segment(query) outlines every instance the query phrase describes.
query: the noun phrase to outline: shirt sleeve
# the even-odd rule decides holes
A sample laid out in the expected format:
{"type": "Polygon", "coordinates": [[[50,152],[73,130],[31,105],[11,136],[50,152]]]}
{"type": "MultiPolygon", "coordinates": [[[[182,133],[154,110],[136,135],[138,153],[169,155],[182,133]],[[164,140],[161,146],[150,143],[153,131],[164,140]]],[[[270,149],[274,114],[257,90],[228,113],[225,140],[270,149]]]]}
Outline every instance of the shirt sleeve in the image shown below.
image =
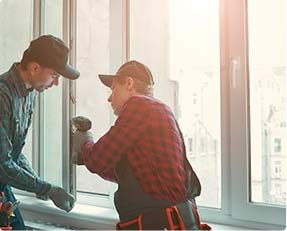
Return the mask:
{"type": "Polygon", "coordinates": [[[114,168],[116,165],[127,152],[133,148],[133,147],[141,137],[143,133],[147,128],[147,122],[149,119],[149,110],[148,110],[145,102],[139,98],[135,97],[128,100],[121,114],[116,121],[114,126],[111,127],[110,130],[95,143],[87,142],[84,146],[82,153],[85,165],[92,173],[96,173],[105,179],[116,182],[116,177],[114,174],[114,168]]]}
{"type": "Polygon", "coordinates": [[[31,166],[25,155],[22,152],[19,156],[18,160],[17,162],[20,167],[26,170],[35,177],[39,177],[38,176],[34,170],[31,166]]]}
{"type": "Polygon", "coordinates": [[[11,107],[11,100],[9,100],[9,96],[2,87],[0,90],[0,144],[0,182],[11,185],[13,187],[35,193],[40,195],[44,194],[51,188],[50,184],[42,180],[31,172],[26,168],[17,164],[12,158],[13,146],[12,141],[11,123],[12,113],[10,109],[11,107]]]}

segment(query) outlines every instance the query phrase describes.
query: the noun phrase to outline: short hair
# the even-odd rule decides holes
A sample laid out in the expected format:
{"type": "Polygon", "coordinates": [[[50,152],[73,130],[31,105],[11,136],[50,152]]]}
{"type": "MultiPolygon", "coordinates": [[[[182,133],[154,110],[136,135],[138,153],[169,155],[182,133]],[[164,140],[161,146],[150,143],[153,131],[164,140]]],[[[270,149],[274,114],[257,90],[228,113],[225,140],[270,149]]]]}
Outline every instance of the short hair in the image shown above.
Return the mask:
{"type": "MultiPolygon", "coordinates": [[[[23,70],[27,70],[28,64],[34,61],[35,61],[35,57],[34,59],[33,57],[27,49],[23,54],[22,58],[20,62],[21,66],[25,69],[23,70]]],[[[42,64],[40,63],[38,64],[42,66],[42,64]]]]}
{"type": "MultiPolygon", "coordinates": [[[[134,83],[134,89],[135,89],[137,93],[148,96],[153,96],[153,85],[147,84],[146,82],[130,77],[133,79],[134,83]]],[[[119,76],[118,78],[114,78],[122,85],[123,85],[128,77],[129,76],[119,76]]]]}

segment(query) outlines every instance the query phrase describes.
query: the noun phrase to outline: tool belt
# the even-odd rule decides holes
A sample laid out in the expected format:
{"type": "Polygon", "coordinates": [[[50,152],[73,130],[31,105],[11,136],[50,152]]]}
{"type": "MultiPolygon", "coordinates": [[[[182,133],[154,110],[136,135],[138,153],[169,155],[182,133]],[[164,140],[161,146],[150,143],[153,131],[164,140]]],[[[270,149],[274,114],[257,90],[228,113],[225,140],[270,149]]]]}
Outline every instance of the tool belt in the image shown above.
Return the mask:
{"type": "Polygon", "coordinates": [[[6,202],[4,202],[5,197],[4,192],[0,192],[0,197],[1,195],[0,202],[0,230],[10,230],[13,228],[10,225],[10,218],[13,212],[12,208],[13,206],[13,205],[10,201],[6,202]]]}
{"type": "Polygon", "coordinates": [[[165,229],[172,230],[211,230],[211,227],[206,224],[201,224],[199,216],[197,211],[197,207],[194,201],[185,201],[187,202],[180,203],[176,205],[163,209],[159,209],[146,213],[141,214],[134,219],[125,222],[121,222],[116,225],[117,230],[161,230],[165,229]]]}

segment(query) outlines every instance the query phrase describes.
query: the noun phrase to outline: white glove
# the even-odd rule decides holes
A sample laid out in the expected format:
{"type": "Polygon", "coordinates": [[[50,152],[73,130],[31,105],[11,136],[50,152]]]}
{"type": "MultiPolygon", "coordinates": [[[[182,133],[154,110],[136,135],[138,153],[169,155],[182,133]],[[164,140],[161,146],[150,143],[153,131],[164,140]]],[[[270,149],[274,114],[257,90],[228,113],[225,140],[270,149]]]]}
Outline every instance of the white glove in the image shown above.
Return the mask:
{"type": "Polygon", "coordinates": [[[84,143],[90,140],[91,141],[93,141],[93,136],[91,132],[87,131],[88,132],[75,131],[75,132],[72,136],[72,147],[76,156],[73,156],[73,162],[80,165],[81,164],[83,164],[83,161],[81,153],[84,143]]]}
{"type": "Polygon", "coordinates": [[[74,205],[75,200],[73,196],[65,191],[63,188],[56,186],[52,186],[52,188],[48,191],[46,195],[50,198],[57,207],[66,211],[67,212],[71,211],[74,205]]]}
{"type": "Polygon", "coordinates": [[[72,144],[73,150],[77,153],[81,153],[81,151],[85,142],[90,140],[93,141],[93,136],[91,132],[87,131],[88,132],[75,131],[75,132],[72,137],[72,144]]]}

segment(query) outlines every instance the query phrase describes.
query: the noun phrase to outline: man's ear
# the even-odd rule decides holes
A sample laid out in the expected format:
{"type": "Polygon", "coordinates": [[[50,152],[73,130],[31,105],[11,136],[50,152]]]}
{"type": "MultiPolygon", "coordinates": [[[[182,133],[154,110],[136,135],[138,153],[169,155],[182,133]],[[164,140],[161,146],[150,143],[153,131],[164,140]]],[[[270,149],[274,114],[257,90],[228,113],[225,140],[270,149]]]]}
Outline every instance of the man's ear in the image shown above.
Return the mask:
{"type": "Polygon", "coordinates": [[[134,85],[134,79],[131,77],[127,77],[126,81],[127,89],[129,90],[133,89],[134,85]]]}
{"type": "Polygon", "coordinates": [[[36,62],[30,62],[28,65],[28,70],[32,76],[38,73],[39,73],[40,69],[41,71],[41,66],[36,62]]]}

